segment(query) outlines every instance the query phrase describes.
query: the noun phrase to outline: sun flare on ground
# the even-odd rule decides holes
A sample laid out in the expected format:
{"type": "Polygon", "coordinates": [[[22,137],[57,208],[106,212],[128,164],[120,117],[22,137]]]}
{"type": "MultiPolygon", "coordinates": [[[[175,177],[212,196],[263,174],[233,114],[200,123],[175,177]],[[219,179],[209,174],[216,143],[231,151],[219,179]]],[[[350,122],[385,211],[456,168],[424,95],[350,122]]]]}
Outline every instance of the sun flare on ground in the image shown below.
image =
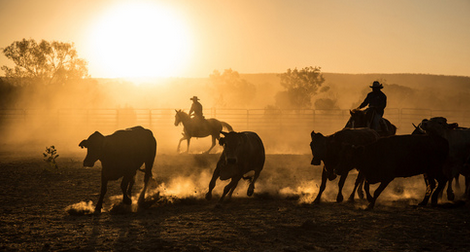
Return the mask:
{"type": "Polygon", "coordinates": [[[147,2],[132,2],[114,6],[101,15],[93,25],[89,45],[92,55],[88,59],[91,65],[98,66],[101,77],[114,78],[157,77],[171,77],[176,76],[187,67],[190,55],[190,38],[188,30],[180,19],[168,8],[147,2]]]}

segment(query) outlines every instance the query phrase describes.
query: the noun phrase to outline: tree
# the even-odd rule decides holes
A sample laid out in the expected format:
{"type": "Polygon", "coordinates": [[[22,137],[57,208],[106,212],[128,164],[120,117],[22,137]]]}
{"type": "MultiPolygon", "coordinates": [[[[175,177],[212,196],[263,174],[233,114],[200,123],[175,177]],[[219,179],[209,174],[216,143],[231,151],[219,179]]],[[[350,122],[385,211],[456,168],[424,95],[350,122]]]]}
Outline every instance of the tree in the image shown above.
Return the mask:
{"type": "Polygon", "coordinates": [[[309,66],[297,71],[297,67],[294,70],[288,69],[286,73],[280,74],[280,85],[285,88],[285,91],[281,92],[276,95],[278,106],[282,108],[307,109],[312,107],[311,97],[315,95],[325,80],[321,72],[321,67],[315,67],[309,66]]]}
{"type": "Polygon", "coordinates": [[[16,65],[12,68],[5,65],[0,68],[5,72],[5,77],[15,79],[24,84],[36,83],[51,84],[63,84],[70,80],[82,79],[88,77],[87,62],[83,59],[78,58],[78,55],[73,43],[67,43],[55,41],[51,42],[43,40],[38,44],[34,39],[24,40],[14,42],[9,46],[3,49],[3,54],[16,65]]]}
{"type": "Polygon", "coordinates": [[[225,69],[222,75],[219,71],[215,70],[213,72],[210,76],[210,81],[214,95],[216,98],[216,103],[215,105],[224,107],[228,106],[233,107],[235,106],[240,107],[247,107],[251,103],[254,98],[256,94],[256,88],[254,84],[250,83],[246,80],[241,78],[238,72],[231,69],[225,69]]]}

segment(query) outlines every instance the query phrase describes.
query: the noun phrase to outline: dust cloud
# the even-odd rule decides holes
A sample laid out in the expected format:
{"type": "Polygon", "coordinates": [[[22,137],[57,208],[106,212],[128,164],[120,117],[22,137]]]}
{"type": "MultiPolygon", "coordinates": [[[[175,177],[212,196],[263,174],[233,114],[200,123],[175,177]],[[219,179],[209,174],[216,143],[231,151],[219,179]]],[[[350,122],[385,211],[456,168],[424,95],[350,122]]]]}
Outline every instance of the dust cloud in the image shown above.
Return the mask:
{"type": "MultiPolygon", "coordinates": [[[[412,124],[433,116],[447,116],[451,122],[457,122],[462,126],[470,126],[468,118],[470,87],[470,77],[409,74],[344,74],[324,73],[325,81],[320,93],[312,98],[313,108],[305,110],[280,110],[274,106],[276,94],[282,91],[278,74],[240,74],[237,78],[241,79],[235,93],[230,85],[219,87],[210,78],[128,79],[93,79],[56,86],[25,86],[11,85],[5,78],[0,78],[0,134],[1,138],[0,151],[4,153],[41,156],[45,147],[54,145],[61,156],[85,156],[85,151],[78,148],[78,143],[96,131],[108,136],[117,130],[138,125],[151,129],[157,140],[157,168],[162,174],[157,173],[156,177],[172,178],[160,182],[150,193],[166,197],[202,199],[206,191],[216,160],[222,149],[217,143],[211,154],[217,156],[202,168],[199,163],[183,164],[177,169],[178,159],[184,160],[189,157],[178,158],[176,150],[183,131],[183,125],[175,126],[175,109],[182,109],[188,112],[191,105],[189,98],[197,95],[204,107],[205,118],[214,118],[227,122],[237,131],[256,131],[263,140],[268,158],[266,166],[257,184],[256,193],[273,197],[283,197],[298,198],[300,202],[311,203],[318,192],[321,168],[310,166],[310,134],[312,130],[328,135],[342,129],[349,117],[349,110],[358,106],[370,90],[369,85],[376,79],[384,84],[384,92],[388,97],[388,104],[384,116],[397,125],[399,134],[409,134],[412,130],[412,124]],[[166,169],[179,170],[180,174],[164,174],[166,169]],[[194,172],[187,174],[190,167],[200,167],[194,172]],[[243,95],[249,89],[250,95],[243,95]],[[293,160],[289,164],[284,159],[293,160]]],[[[380,198],[401,199],[420,199],[424,186],[421,180],[413,180],[412,184],[400,185],[403,189],[388,188],[380,198]]],[[[196,156],[206,151],[211,146],[211,138],[192,138],[189,153],[196,156]]],[[[329,182],[322,198],[326,201],[335,201],[337,190],[337,181],[329,182]]],[[[349,196],[354,180],[351,175],[344,190],[345,199],[349,196]]],[[[246,193],[246,185],[241,183],[233,195],[243,197],[246,193]]],[[[72,208],[84,212],[91,207],[88,201],[72,208]]],[[[220,194],[225,182],[218,181],[214,194],[220,194]]],[[[180,151],[185,152],[187,143],[183,140],[180,151]]]]}
{"type": "MultiPolygon", "coordinates": [[[[384,116],[397,124],[399,134],[408,134],[411,129],[411,122],[418,123],[426,117],[447,115],[464,127],[470,122],[465,121],[466,110],[470,110],[470,104],[467,98],[470,94],[470,77],[409,74],[342,74],[324,73],[325,81],[319,93],[312,98],[313,110],[278,110],[275,106],[275,95],[282,90],[278,74],[236,74],[236,85],[221,84],[209,78],[119,79],[90,79],[64,85],[32,86],[22,86],[10,84],[7,79],[0,78],[1,98],[0,130],[2,139],[0,148],[5,151],[17,151],[21,145],[21,150],[37,152],[45,146],[56,145],[61,152],[78,152],[77,144],[95,131],[108,135],[119,129],[140,125],[151,129],[159,142],[159,153],[175,153],[177,144],[182,135],[183,125],[174,126],[175,109],[182,109],[188,112],[191,105],[190,97],[198,96],[203,105],[206,118],[215,118],[231,124],[236,131],[250,130],[262,135],[268,153],[281,154],[286,153],[305,154],[309,152],[307,145],[309,133],[314,129],[325,134],[331,134],[343,128],[349,116],[348,110],[357,107],[370,90],[369,85],[376,79],[384,84],[383,92],[388,95],[388,105],[384,116]],[[243,95],[249,90],[250,96],[243,95]],[[407,115],[412,110],[413,115],[407,115]]],[[[199,153],[205,151],[209,147],[199,147],[198,144],[207,145],[206,138],[192,139],[190,152],[199,153]]],[[[186,142],[182,142],[182,152],[186,149],[186,142]]]]}

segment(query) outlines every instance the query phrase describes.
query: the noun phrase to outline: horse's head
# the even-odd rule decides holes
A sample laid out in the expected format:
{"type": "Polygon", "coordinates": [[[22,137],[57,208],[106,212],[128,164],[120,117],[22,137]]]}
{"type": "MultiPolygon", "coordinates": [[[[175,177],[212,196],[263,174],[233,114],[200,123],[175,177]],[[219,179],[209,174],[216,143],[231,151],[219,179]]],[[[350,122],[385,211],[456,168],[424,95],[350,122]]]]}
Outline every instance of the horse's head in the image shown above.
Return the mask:
{"type": "Polygon", "coordinates": [[[190,117],[185,112],[180,109],[181,110],[177,110],[175,109],[176,114],[175,115],[175,123],[174,121],[175,126],[177,126],[181,123],[187,118],[190,117]]]}
{"type": "Polygon", "coordinates": [[[351,128],[367,127],[367,122],[366,111],[358,109],[354,109],[349,111],[351,116],[346,126],[346,127],[351,128]]]}

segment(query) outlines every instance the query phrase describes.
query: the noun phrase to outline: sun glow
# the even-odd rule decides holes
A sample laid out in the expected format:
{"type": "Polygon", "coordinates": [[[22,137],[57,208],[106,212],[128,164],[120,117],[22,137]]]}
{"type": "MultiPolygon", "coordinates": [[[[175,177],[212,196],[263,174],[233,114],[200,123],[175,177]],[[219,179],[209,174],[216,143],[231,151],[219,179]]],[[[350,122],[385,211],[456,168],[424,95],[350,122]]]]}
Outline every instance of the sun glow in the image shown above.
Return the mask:
{"type": "Polygon", "coordinates": [[[169,8],[146,2],[131,2],[126,4],[117,5],[101,16],[94,25],[90,40],[90,49],[92,55],[88,58],[90,66],[94,65],[101,77],[164,77],[179,76],[188,63],[190,54],[190,40],[188,30],[169,8]]]}

